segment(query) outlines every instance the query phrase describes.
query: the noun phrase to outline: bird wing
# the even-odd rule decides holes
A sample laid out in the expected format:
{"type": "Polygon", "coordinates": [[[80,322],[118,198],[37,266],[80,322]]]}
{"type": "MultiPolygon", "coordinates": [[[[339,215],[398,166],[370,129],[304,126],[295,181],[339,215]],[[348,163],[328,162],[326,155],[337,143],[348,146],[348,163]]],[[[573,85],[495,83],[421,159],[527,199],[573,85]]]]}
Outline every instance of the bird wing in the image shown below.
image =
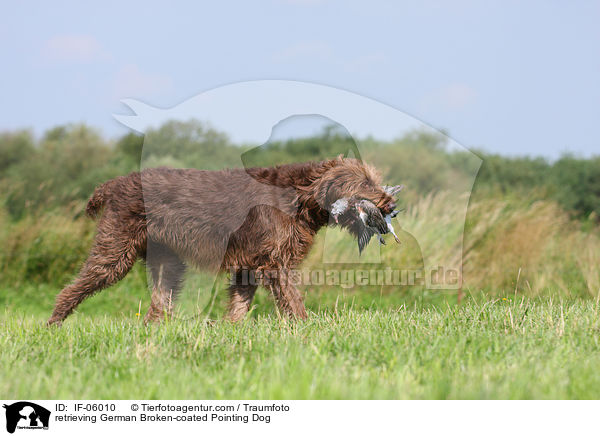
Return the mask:
{"type": "Polygon", "coordinates": [[[360,203],[360,207],[363,211],[367,219],[359,219],[357,222],[358,227],[357,236],[359,251],[360,255],[364,249],[368,244],[373,236],[377,233],[381,235],[387,233],[389,230],[386,222],[380,210],[371,202],[367,200],[362,200],[360,203]]]}
{"type": "Polygon", "coordinates": [[[384,234],[388,232],[387,224],[381,212],[372,202],[365,200],[361,201],[361,207],[367,211],[367,217],[366,226],[372,228],[380,233],[384,234]]]}
{"type": "Polygon", "coordinates": [[[375,232],[372,228],[365,226],[361,221],[359,229],[357,239],[358,243],[359,253],[360,255],[366,246],[367,246],[375,232]]]}

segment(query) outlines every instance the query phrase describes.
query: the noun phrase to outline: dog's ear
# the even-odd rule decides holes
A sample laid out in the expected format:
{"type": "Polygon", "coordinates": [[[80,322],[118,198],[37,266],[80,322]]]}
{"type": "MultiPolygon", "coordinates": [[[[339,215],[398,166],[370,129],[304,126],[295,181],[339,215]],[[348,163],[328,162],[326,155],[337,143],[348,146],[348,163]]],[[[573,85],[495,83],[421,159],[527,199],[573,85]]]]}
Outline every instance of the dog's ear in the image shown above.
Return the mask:
{"type": "Polygon", "coordinates": [[[339,162],[336,158],[321,164],[322,175],[314,181],[310,187],[314,194],[314,198],[321,207],[327,210],[331,210],[333,203],[343,198],[345,196],[342,188],[344,179],[342,174],[337,169],[339,162]]]}
{"type": "Polygon", "coordinates": [[[401,191],[404,187],[404,185],[394,185],[396,186],[383,185],[382,188],[386,194],[391,195],[389,196],[394,196],[401,191]]]}

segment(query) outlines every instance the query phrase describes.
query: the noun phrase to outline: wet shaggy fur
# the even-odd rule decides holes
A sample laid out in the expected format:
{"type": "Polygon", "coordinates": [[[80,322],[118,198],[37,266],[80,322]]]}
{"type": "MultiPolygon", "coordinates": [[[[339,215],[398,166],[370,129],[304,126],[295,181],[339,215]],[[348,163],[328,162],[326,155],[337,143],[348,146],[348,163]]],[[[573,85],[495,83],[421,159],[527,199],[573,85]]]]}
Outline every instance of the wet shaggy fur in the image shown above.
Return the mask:
{"type": "MultiPolygon", "coordinates": [[[[235,169],[216,171],[162,168],[148,169],[110,180],[97,188],[87,204],[87,214],[98,219],[96,238],[89,256],[76,279],[58,294],[54,310],[47,324],[60,324],[84,299],[122,279],[130,270],[138,258],[145,259],[153,280],[152,302],[145,319],[149,321],[158,320],[171,313],[173,302],[180,288],[187,264],[206,269],[227,271],[241,278],[243,271],[250,271],[273,295],[280,310],[291,317],[303,319],[307,316],[300,292],[285,278],[285,271],[297,267],[308,252],[319,229],[330,222],[329,207],[338,199],[344,197],[364,198],[375,204],[385,214],[396,208],[394,201],[382,188],[378,172],[357,160],[338,157],[332,160],[284,165],[272,168],[235,169]]],[[[243,318],[249,309],[256,289],[256,281],[233,280],[229,289],[230,297],[227,318],[234,321],[243,318]]],[[[356,235],[355,217],[348,215],[339,220],[339,224],[356,235]]]]}

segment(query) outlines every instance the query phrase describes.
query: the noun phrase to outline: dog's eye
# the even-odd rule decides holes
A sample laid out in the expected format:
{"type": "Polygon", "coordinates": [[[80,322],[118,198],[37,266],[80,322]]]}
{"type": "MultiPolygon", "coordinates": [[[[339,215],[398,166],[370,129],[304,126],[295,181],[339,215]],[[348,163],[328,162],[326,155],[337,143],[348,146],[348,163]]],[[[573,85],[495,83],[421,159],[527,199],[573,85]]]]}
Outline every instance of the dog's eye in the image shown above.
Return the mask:
{"type": "Polygon", "coordinates": [[[381,208],[382,214],[384,214],[384,215],[393,213],[396,208],[396,203],[394,202],[389,203],[381,208]]]}

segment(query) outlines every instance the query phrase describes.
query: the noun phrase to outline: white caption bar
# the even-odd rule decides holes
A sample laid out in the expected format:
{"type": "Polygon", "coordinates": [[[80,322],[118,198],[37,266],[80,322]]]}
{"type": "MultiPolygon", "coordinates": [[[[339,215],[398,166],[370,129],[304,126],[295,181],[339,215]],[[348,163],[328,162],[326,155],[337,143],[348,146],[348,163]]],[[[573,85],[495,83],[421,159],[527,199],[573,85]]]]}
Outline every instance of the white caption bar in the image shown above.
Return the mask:
{"type": "Polygon", "coordinates": [[[194,401],[106,401],[0,400],[4,407],[1,420],[2,431],[21,436],[54,434],[67,435],[102,435],[135,434],[139,432],[189,434],[197,434],[210,431],[244,431],[244,435],[293,434],[310,431],[314,434],[371,434],[381,431],[410,435],[419,434],[503,435],[510,434],[579,434],[596,428],[594,420],[599,406],[597,402],[537,401],[347,401],[194,401]]]}

